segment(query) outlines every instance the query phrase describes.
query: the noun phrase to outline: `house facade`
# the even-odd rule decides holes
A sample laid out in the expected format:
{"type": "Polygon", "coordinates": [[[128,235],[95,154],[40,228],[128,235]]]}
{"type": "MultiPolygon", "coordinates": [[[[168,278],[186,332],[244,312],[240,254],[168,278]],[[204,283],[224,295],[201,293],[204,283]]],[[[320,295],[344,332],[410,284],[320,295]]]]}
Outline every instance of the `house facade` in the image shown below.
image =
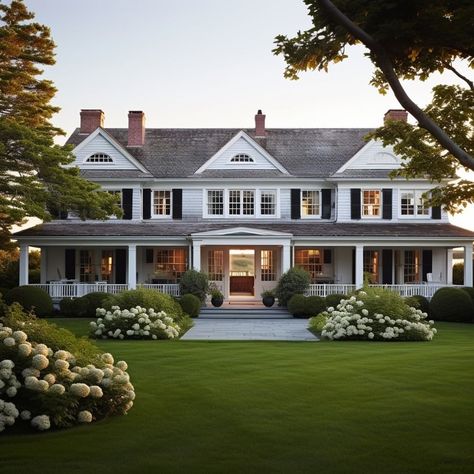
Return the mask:
{"type": "MultiPolygon", "coordinates": [[[[293,266],[302,266],[311,274],[311,295],[344,292],[361,286],[367,274],[373,284],[390,286],[405,295],[424,294],[429,297],[439,286],[452,285],[452,249],[461,247],[465,255],[465,285],[472,285],[472,245],[474,233],[450,224],[446,213],[438,207],[429,207],[422,197],[433,185],[425,179],[390,179],[389,174],[402,163],[394,152],[377,141],[364,141],[369,129],[267,129],[261,110],[255,115],[255,129],[146,129],[143,111],[130,111],[128,129],[105,128],[102,110],[82,110],[80,126],[69,138],[80,174],[120,197],[124,216],[103,221],[82,221],[69,212],[54,220],[15,234],[20,244],[20,284],[28,284],[28,247],[41,247],[41,284],[53,297],[78,296],[91,291],[115,292],[141,285],[178,295],[180,276],[190,267],[206,272],[228,301],[258,299],[262,291],[275,287],[280,275],[293,266]]],[[[406,111],[390,110],[384,119],[407,120],[406,111]]]]}

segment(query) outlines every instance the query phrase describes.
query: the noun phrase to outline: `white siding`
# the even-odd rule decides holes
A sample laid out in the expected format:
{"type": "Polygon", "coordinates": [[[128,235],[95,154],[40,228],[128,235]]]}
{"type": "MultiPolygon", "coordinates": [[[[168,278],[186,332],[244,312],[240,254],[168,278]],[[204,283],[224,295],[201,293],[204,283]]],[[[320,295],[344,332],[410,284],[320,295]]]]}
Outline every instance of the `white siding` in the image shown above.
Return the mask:
{"type": "Polygon", "coordinates": [[[188,188],[190,189],[183,188],[183,219],[192,218],[201,218],[203,215],[203,190],[199,188],[188,188]]]}
{"type": "Polygon", "coordinates": [[[337,221],[344,221],[351,220],[351,201],[350,188],[344,188],[339,188],[337,193],[338,197],[338,201],[336,205],[337,207],[337,221]]]}
{"type": "Polygon", "coordinates": [[[289,188],[282,188],[284,189],[280,189],[280,207],[281,219],[290,219],[291,217],[291,192],[289,188]]]}
{"type": "Polygon", "coordinates": [[[382,142],[378,141],[370,141],[355,155],[347,165],[342,167],[342,169],[395,169],[400,167],[401,162],[400,158],[396,156],[391,146],[384,147],[382,142]]]}
{"type": "Polygon", "coordinates": [[[447,263],[446,256],[447,250],[444,248],[432,248],[432,276],[433,282],[446,283],[446,279],[447,263]]]}
{"type": "Polygon", "coordinates": [[[132,219],[137,220],[141,219],[142,217],[142,192],[140,188],[133,188],[132,215],[132,219]]]}
{"type": "Polygon", "coordinates": [[[335,283],[352,283],[352,247],[337,247],[334,249],[335,275],[335,283]]]}

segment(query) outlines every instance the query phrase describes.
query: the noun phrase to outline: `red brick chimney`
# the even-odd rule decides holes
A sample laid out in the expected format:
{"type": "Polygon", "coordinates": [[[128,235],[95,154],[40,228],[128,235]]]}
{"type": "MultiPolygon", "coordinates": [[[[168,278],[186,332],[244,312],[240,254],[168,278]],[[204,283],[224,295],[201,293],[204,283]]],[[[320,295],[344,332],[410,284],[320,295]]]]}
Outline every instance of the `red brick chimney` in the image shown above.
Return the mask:
{"type": "Polygon", "coordinates": [[[99,109],[82,109],[80,113],[80,134],[89,134],[96,130],[99,127],[104,127],[104,112],[99,109]]]}
{"type": "Polygon", "coordinates": [[[407,122],[408,114],[405,109],[390,109],[385,113],[384,118],[384,122],[391,121],[400,121],[407,122]]]}
{"type": "Polygon", "coordinates": [[[129,121],[128,132],[128,147],[139,147],[144,145],[145,137],[145,115],[143,111],[129,111],[128,117],[129,121]]]}
{"type": "Polygon", "coordinates": [[[266,136],[265,123],[265,117],[266,117],[262,112],[262,110],[258,110],[257,114],[255,116],[255,137],[259,138],[260,137],[264,137],[266,136]]]}

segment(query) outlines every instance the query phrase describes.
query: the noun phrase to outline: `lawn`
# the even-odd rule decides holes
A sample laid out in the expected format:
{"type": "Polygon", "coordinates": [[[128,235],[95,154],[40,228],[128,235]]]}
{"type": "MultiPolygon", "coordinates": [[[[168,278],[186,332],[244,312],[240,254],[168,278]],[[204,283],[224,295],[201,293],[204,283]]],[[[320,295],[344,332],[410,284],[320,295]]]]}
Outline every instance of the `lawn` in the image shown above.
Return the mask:
{"type": "MultiPolygon", "coordinates": [[[[127,361],[137,393],[136,403],[129,415],[71,429],[41,434],[2,436],[0,443],[0,470],[1,474],[39,471],[43,473],[185,473],[404,473],[461,473],[474,472],[474,325],[440,324],[436,340],[425,343],[381,343],[347,342],[295,343],[256,342],[106,341],[97,343],[104,349],[127,361]]],[[[86,321],[55,321],[79,333],[87,331],[86,321]]]]}

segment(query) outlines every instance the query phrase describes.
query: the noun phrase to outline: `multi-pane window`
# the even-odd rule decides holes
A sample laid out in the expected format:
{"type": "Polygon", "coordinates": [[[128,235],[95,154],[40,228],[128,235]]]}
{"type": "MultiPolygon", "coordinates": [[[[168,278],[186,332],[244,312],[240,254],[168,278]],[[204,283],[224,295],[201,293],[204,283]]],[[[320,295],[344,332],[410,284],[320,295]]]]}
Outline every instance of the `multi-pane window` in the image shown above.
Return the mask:
{"type": "Polygon", "coordinates": [[[297,249],[295,252],[295,265],[304,269],[311,274],[311,282],[313,283],[317,281],[317,277],[322,274],[322,262],[321,253],[320,249],[297,249]]]}
{"type": "Polygon", "coordinates": [[[207,192],[208,204],[207,202],[208,210],[208,215],[223,215],[224,211],[224,190],[210,190],[207,192]]]}
{"type": "Polygon", "coordinates": [[[320,213],[320,198],[319,191],[311,190],[302,190],[301,195],[301,213],[302,217],[314,216],[318,216],[320,213]]]}
{"type": "Polygon", "coordinates": [[[158,249],[156,253],[155,272],[160,279],[178,281],[187,268],[187,250],[183,248],[178,248],[176,249],[158,249]]]}
{"type": "Polygon", "coordinates": [[[113,159],[108,155],[104,153],[95,153],[87,158],[86,161],[88,163],[112,163],[113,159]]]}
{"type": "Polygon", "coordinates": [[[276,195],[275,191],[262,191],[260,195],[260,214],[263,215],[272,216],[276,214],[276,195]]]}
{"type": "Polygon", "coordinates": [[[363,261],[363,269],[364,273],[368,275],[369,279],[369,283],[379,283],[379,252],[374,250],[364,250],[363,261]]]}
{"type": "Polygon", "coordinates": [[[273,250],[261,250],[261,281],[276,281],[276,274],[275,255],[273,250]]]}
{"type": "Polygon", "coordinates": [[[429,207],[426,202],[426,199],[423,197],[424,191],[420,190],[401,190],[400,212],[401,216],[429,216],[429,207]]]}
{"type": "Polygon", "coordinates": [[[255,192],[252,190],[229,190],[229,215],[239,215],[250,216],[254,215],[255,209],[255,192]]]}
{"type": "Polygon", "coordinates": [[[101,261],[101,280],[110,283],[112,282],[113,270],[113,250],[102,250],[101,261]]]}
{"type": "Polygon", "coordinates": [[[381,194],[380,190],[362,190],[362,216],[367,217],[381,217],[381,194]]]}
{"type": "Polygon", "coordinates": [[[79,258],[80,270],[79,272],[80,282],[87,283],[91,283],[95,281],[95,269],[93,263],[93,256],[91,250],[80,250],[79,254],[79,258]]]}
{"type": "Polygon", "coordinates": [[[230,161],[232,162],[243,163],[253,163],[254,161],[254,159],[250,156],[247,154],[236,154],[236,155],[232,157],[230,161]]]}
{"type": "Polygon", "coordinates": [[[420,252],[417,250],[405,250],[404,255],[404,283],[420,283],[421,263],[420,252]]]}
{"type": "Polygon", "coordinates": [[[171,212],[171,190],[157,190],[159,191],[154,191],[153,196],[153,211],[155,215],[162,216],[170,216],[171,212]]]}
{"type": "Polygon", "coordinates": [[[209,280],[214,281],[222,281],[224,276],[224,254],[223,250],[209,250],[208,255],[208,272],[209,280]]]}

